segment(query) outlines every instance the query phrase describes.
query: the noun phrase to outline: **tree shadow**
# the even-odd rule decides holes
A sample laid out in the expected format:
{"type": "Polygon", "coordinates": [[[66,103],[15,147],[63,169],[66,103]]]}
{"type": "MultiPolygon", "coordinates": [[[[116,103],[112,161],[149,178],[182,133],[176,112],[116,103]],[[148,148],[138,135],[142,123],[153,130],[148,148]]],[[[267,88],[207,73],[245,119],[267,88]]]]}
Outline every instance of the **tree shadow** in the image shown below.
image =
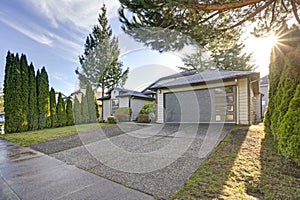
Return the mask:
{"type": "Polygon", "coordinates": [[[263,194],[265,199],[300,199],[300,167],[290,160],[286,159],[278,153],[277,148],[277,143],[271,134],[266,133],[265,137],[262,141],[261,146],[260,156],[261,168],[261,174],[259,188],[260,192],[263,194]]]}
{"type": "Polygon", "coordinates": [[[231,173],[237,173],[232,171],[233,166],[239,154],[241,147],[243,143],[246,138],[249,126],[235,126],[231,131],[225,138],[197,170],[190,178],[183,187],[181,187],[177,193],[173,195],[171,199],[213,199],[220,198],[220,194],[223,194],[227,187],[231,186],[227,184],[229,179],[233,174],[231,173]]]}

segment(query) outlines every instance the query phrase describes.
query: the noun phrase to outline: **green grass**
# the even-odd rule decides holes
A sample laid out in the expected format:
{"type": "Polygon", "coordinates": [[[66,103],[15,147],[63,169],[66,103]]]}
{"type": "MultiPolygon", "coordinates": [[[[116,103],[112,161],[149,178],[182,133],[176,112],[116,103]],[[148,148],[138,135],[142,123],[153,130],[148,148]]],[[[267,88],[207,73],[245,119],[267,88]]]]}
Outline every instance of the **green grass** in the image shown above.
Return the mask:
{"type": "Polygon", "coordinates": [[[28,146],[51,140],[68,136],[80,133],[98,129],[101,127],[101,128],[105,128],[113,125],[105,123],[100,124],[98,123],[94,123],[92,124],[85,124],[73,126],[69,126],[56,128],[47,129],[17,133],[0,135],[0,138],[2,138],[8,141],[18,144],[22,146],[28,146]]]}
{"type": "Polygon", "coordinates": [[[266,136],[262,126],[256,126],[246,127],[238,126],[233,129],[231,133],[227,135],[225,139],[191,177],[184,186],[181,187],[177,193],[172,196],[172,199],[262,199],[300,199],[300,167],[291,162],[286,160],[280,155],[277,152],[272,136],[266,136]]]}

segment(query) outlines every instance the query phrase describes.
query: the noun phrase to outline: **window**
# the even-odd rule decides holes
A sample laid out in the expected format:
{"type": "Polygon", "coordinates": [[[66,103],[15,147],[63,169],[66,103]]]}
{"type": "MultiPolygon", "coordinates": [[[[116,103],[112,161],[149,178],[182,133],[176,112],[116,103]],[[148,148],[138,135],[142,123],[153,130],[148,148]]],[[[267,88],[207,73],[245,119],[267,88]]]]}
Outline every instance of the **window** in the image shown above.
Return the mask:
{"type": "Polygon", "coordinates": [[[112,109],[111,114],[113,115],[115,112],[119,107],[119,100],[117,99],[112,99],[111,101],[112,109]]]}
{"type": "Polygon", "coordinates": [[[215,118],[216,122],[234,122],[235,118],[235,86],[228,86],[224,87],[214,88],[214,92],[215,110],[215,118]]]}

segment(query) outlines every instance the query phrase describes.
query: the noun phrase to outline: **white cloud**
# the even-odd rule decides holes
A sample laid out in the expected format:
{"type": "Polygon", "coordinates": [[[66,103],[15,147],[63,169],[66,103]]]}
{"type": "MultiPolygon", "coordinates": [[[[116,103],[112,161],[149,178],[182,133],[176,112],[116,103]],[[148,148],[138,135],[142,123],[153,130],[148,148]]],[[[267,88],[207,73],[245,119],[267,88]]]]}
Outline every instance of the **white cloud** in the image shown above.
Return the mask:
{"type": "MultiPolygon", "coordinates": [[[[50,39],[46,34],[42,33],[37,33],[29,30],[29,29],[25,27],[24,28],[22,24],[17,22],[17,20],[10,20],[10,21],[5,18],[1,12],[0,15],[0,21],[14,29],[20,32],[30,38],[42,44],[44,44],[50,46],[53,44],[53,40],[50,39]]],[[[37,30],[35,29],[30,29],[33,30],[37,30]]]]}
{"type": "Polygon", "coordinates": [[[97,22],[97,18],[100,11],[100,8],[104,2],[106,6],[109,18],[113,17],[117,15],[117,10],[119,7],[119,1],[115,0],[105,0],[101,1],[97,0],[88,0],[90,1],[82,0],[51,0],[43,1],[30,0],[23,2],[35,10],[35,12],[42,16],[47,18],[49,20],[53,27],[58,28],[60,24],[70,23],[84,30],[88,30],[97,22]]]}

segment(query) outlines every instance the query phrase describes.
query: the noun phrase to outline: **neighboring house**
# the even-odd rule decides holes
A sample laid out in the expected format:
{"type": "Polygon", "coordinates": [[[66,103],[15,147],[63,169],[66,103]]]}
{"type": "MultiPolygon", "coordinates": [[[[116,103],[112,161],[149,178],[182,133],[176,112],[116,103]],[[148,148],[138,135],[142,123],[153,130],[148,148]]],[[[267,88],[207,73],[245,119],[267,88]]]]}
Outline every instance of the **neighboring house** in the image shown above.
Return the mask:
{"type": "Polygon", "coordinates": [[[264,117],[264,113],[265,114],[268,103],[268,89],[269,85],[268,80],[268,75],[265,76],[260,79],[260,92],[263,94],[262,99],[262,117],[264,117]]]}
{"type": "Polygon", "coordinates": [[[141,109],[143,105],[151,102],[155,100],[148,92],[148,95],[147,95],[141,92],[129,90],[122,88],[120,88],[116,87],[111,89],[106,92],[107,96],[102,97],[96,100],[103,100],[103,118],[106,122],[107,121],[107,117],[112,116],[118,108],[125,107],[129,107],[132,109],[132,113],[131,120],[135,120],[141,109]]]}
{"type": "Polygon", "coordinates": [[[1,114],[0,115],[0,123],[4,123],[5,121],[5,114],[3,113],[1,114]]]}
{"type": "Polygon", "coordinates": [[[259,83],[260,77],[259,73],[242,71],[206,71],[199,73],[181,73],[159,79],[159,80],[149,86],[146,90],[152,90],[156,91],[157,112],[157,123],[171,122],[204,123],[216,122],[221,122],[241,124],[251,124],[261,120],[261,99],[259,91],[259,83]]]}

